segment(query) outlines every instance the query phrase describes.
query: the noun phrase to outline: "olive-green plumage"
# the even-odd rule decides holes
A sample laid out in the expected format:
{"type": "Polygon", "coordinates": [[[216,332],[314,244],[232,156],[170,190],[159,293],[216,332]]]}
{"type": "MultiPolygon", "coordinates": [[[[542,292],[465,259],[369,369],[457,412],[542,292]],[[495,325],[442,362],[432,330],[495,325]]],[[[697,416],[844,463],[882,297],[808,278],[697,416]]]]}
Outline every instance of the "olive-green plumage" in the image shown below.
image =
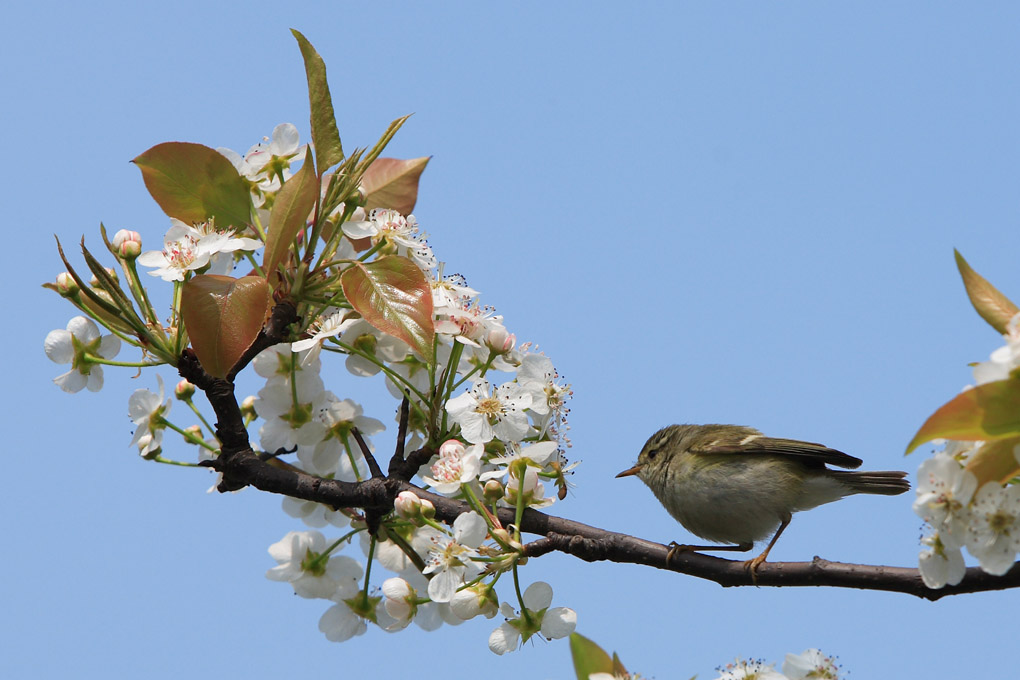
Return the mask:
{"type": "Polygon", "coordinates": [[[819,444],[764,436],[754,428],[731,425],[671,425],[660,430],[650,437],[639,454],[637,465],[620,473],[617,477],[636,475],[648,486],[671,515],[693,534],[713,542],[735,544],[730,546],[678,546],[674,549],[750,550],[754,543],[775,534],[762,555],[747,563],[752,572],[763,561],[795,511],[809,509],[857,493],[897,495],[910,489],[904,472],[866,472],[830,469],[827,465],[854,469],[862,463],[860,459],[819,444]]]}

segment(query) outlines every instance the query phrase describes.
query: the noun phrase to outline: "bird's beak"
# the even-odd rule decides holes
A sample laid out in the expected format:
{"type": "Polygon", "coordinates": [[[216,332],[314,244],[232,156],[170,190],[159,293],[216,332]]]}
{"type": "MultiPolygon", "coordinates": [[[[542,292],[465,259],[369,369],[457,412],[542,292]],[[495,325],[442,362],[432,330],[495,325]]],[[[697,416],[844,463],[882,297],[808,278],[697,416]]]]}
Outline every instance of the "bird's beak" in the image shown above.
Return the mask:
{"type": "Polygon", "coordinates": [[[640,472],[643,466],[642,464],[638,464],[630,468],[621,472],[614,477],[618,478],[636,475],[640,472]]]}

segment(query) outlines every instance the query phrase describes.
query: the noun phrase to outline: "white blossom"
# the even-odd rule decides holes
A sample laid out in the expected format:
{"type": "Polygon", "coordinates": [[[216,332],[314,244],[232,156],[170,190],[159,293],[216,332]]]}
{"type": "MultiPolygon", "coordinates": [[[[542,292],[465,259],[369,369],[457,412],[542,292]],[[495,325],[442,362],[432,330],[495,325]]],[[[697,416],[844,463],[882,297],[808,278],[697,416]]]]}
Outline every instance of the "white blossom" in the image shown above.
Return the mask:
{"type": "Polygon", "coordinates": [[[71,363],[71,370],[57,377],[53,380],[64,392],[75,393],[86,387],[93,392],[99,391],[103,385],[103,371],[101,366],[89,360],[90,355],[112,360],[120,350],[121,342],[115,335],[100,336],[100,331],[94,322],[83,316],[75,316],[68,323],[65,329],[57,329],[48,333],[44,341],[44,349],[48,358],[59,364],[71,363]]]}

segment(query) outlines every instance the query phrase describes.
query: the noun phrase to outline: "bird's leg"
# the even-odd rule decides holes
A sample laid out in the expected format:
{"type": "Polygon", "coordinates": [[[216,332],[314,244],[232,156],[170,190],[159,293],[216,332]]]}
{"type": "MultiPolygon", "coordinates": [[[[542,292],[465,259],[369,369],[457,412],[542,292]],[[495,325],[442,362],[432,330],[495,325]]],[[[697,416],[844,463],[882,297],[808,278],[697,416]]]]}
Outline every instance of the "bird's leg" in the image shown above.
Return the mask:
{"type": "Polygon", "coordinates": [[[781,518],[781,523],[777,531],[761,554],[754,558],[743,563],[744,568],[749,571],[754,585],[757,585],[757,568],[766,561],[767,556],[785,529],[790,523],[792,518],[792,514],[788,513],[781,518]]]}
{"type": "Polygon", "coordinates": [[[709,546],[703,546],[680,544],[674,541],[668,545],[669,549],[666,560],[666,565],[668,567],[674,555],[681,552],[718,551],[734,551],[745,552],[752,549],[754,543],[743,543],[736,545],[729,545],[719,546],[715,545],[709,546]]]}

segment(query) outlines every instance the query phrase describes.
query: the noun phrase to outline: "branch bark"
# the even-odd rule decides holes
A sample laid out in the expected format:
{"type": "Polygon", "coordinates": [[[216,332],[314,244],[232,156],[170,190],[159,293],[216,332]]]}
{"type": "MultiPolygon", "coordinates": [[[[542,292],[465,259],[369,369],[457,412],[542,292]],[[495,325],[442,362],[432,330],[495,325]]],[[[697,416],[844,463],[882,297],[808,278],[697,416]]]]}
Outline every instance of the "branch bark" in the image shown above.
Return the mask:
{"type": "MultiPolygon", "coordinates": [[[[839,587],[904,593],[932,601],[951,595],[1020,587],[1020,562],[1003,576],[993,576],[976,567],[968,568],[964,579],[957,585],[934,590],[924,585],[918,569],[833,562],[816,557],[810,562],[766,562],[758,568],[754,582],[742,562],[694,552],[678,552],[667,565],[668,546],[529,509],[523,513],[520,531],[542,537],[524,546],[524,555],[535,557],[556,551],[569,554],[589,562],[598,561],[639,564],[711,580],[725,587],[757,585],[763,587],[839,587]]],[[[179,361],[179,373],[205,392],[217,416],[217,434],[222,445],[220,457],[205,463],[222,474],[221,491],[235,490],[250,485],[261,490],[339,508],[361,508],[367,517],[380,518],[390,511],[398,493],[407,490],[434,504],[437,519],[450,524],[461,514],[471,509],[466,503],[428,492],[410,483],[411,475],[434,454],[427,448],[410,453],[405,460],[394,457],[385,476],[375,464],[372,478],[362,482],[346,482],[315,477],[291,466],[259,456],[251,447],[233,388],[232,373],[228,379],[213,378],[203,370],[193,352],[186,350],[179,361]]],[[[296,317],[293,305],[283,308],[278,304],[267,332],[257,340],[260,350],[282,340],[284,329],[296,317]]],[[[499,518],[504,526],[515,523],[512,508],[499,510],[499,518]]],[[[252,359],[257,352],[247,352],[238,369],[252,359]]],[[[403,445],[397,444],[397,454],[403,454],[403,445]]]]}

